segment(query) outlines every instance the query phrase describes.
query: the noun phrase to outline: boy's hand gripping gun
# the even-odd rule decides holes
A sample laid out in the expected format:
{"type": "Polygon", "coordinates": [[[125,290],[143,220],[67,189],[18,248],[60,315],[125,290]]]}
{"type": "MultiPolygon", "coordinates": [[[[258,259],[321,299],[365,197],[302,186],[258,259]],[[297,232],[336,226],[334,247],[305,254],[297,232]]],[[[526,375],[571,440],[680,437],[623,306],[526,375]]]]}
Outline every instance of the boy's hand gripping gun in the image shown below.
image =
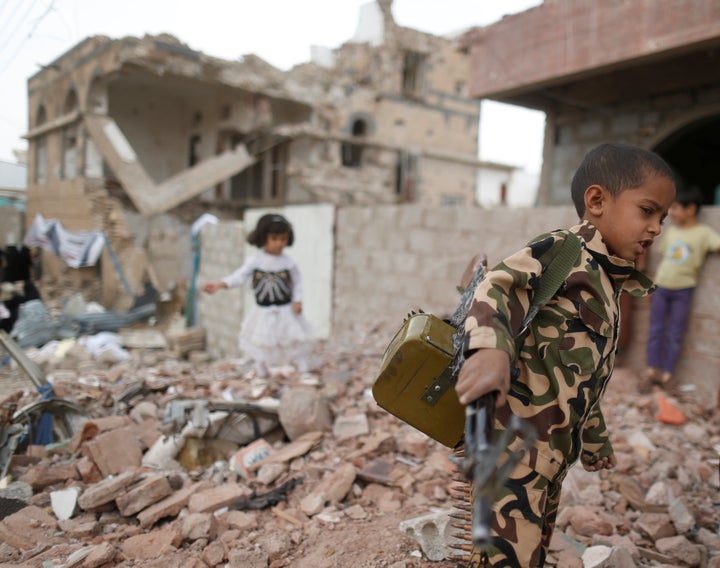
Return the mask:
{"type": "Polygon", "coordinates": [[[465,453],[460,465],[462,473],[472,484],[472,541],[474,548],[485,552],[491,541],[491,530],[492,508],[505,481],[526,450],[532,447],[536,438],[535,429],[528,423],[513,415],[507,428],[494,441],[494,412],[496,395],[492,393],[484,396],[466,406],[465,453]],[[516,451],[508,453],[506,449],[512,437],[517,434],[523,441],[523,447],[516,451]],[[505,461],[499,464],[504,455],[505,461]]]}

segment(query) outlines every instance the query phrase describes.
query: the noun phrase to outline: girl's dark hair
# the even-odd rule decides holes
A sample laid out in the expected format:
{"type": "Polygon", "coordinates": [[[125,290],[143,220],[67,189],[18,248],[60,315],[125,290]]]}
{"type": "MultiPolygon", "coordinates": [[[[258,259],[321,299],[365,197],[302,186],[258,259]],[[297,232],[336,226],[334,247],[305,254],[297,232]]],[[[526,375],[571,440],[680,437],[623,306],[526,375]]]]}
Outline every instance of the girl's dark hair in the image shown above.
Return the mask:
{"type": "Polygon", "coordinates": [[[247,237],[247,242],[261,249],[265,244],[269,234],[288,234],[288,246],[292,245],[294,241],[294,234],[292,226],[286,218],[278,214],[265,214],[259,219],[255,228],[247,237]]]}
{"type": "Polygon", "coordinates": [[[662,157],[651,151],[641,148],[625,144],[613,143],[605,143],[591,150],[587,153],[572,179],[571,186],[571,196],[577,212],[581,218],[585,212],[584,195],[587,188],[593,185],[597,185],[603,187],[614,197],[626,190],[641,186],[649,174],[655,174],[666,177],[675,182],[676,177],[672,169],[662,157]]]}

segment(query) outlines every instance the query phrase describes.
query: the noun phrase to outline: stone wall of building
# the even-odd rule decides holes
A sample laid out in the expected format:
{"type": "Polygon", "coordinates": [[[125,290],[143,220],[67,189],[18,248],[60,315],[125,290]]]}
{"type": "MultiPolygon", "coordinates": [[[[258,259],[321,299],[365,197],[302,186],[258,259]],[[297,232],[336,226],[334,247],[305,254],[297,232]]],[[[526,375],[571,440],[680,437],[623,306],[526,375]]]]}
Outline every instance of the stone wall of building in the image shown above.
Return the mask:
{"type": "Polygon", "coordinates": [[[555,141],[551,144],[546,143],[543,156],[544,166],[540,192],[540,202],[550,204],[562,203],[568,194],[572,177],[578,165],[587,151],[600,144],[611,141],[631,144],[652,150],[688,125],[701,120],[717,116],[720,111],[720,90],[716,88],[698,90],[695,94],[680,94],[670,97],[657,97],[646,101],[641,105],[634,103],[621,105],[610,113],[604,113],[591,110],[566,113],[560,116],[548,112],[546,140],[555,141]]]}

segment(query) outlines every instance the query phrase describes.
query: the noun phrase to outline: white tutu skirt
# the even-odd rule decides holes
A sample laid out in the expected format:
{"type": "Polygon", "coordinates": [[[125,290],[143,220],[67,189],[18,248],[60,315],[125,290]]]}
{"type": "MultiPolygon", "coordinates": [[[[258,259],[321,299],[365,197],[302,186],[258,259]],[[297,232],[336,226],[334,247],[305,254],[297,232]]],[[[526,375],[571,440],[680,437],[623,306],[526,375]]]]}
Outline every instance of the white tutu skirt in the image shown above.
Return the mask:
{"type": "Polygon", "coordinates": [[[295,314],[291,303],[279,306],[257,306],[247,317],[242,326],[239,341],[240,349],[256,361],[271,365],[285,364],[307,356],[308,350],[308,340],[310,333],[310,326],[301,314],[295,314]]]}

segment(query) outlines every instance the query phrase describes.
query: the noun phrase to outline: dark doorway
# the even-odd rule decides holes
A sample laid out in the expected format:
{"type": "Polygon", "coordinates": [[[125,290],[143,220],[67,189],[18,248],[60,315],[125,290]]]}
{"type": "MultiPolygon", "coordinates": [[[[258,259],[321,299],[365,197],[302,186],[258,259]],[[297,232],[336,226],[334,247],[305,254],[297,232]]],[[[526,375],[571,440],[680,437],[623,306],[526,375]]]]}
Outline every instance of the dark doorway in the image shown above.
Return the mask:
{"type": "Polygon", "coordinates": [[[720,205],[717,201],[720,194],[716,189],[720,184],[720,121],[720,117],[715,116],[697,121],[678,130],[654,148],[677,172],[680,182],[685,186],[697,186],[702,190],[706,204],[720,205]]]}

